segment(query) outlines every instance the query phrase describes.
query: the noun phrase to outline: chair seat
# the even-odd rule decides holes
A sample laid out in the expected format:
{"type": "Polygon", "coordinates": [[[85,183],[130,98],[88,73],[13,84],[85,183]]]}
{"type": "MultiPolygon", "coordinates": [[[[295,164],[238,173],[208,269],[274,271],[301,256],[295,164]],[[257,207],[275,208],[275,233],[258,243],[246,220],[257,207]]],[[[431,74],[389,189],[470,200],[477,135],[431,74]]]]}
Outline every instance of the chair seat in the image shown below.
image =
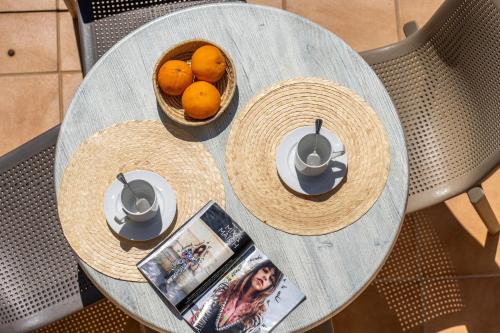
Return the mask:
{"type": "Polygon", "coordinates": [[[27,332],[52,322],[78,310],[102,297],[101,295],[79,268],[77,260],[66,241],[59,224],[54,183],[54,170],[55,148],[59,127],[56,127],[0,158],[0,279],[1,283],[0,304],[0,332],[27,332]]]}

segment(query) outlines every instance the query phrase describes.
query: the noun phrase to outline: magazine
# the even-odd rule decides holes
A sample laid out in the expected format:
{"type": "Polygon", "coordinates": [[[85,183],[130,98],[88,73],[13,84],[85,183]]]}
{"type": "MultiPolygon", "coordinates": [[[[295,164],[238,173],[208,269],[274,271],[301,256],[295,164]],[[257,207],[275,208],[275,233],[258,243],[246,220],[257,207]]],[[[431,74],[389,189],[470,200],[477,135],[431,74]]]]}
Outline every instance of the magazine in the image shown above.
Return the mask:
{"type": "Polygon", "coordinates": [[[139,270],[153,286],[180,314],[188,322],[195,332],[205,333],[212,332],[269,332],[305,298],[301,291],[256,247],[251,239],[231,217],[215,202],[211,201],[196,214],[177,231],[157,246],[148,256],[138,263],[139,270]]]}

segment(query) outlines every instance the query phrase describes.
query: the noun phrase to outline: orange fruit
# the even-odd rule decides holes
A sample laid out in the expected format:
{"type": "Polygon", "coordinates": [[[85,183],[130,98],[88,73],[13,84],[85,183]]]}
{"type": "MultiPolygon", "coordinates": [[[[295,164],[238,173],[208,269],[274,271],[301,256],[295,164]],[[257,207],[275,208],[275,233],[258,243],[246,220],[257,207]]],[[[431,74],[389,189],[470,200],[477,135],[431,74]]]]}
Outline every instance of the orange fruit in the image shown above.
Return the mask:
{"type": "Polygon", "coordinates": [[[190,67],[186,62],[178,60],[169,60],[163,64],[160,68],[158,72],[157,78],[159,86],[164,93],[170,95],[174,96],[178,96],[182,94],[187,87],[193,82],[193,73],[190,67]]]}
{"type": "Polygon", "coordinates": [[[216,114],[220,107],[221,101],[221,97],[219,92],[215,86],[205,81],[197,81],[186,88],[182,96],[182,105],[187,115],[195,119],[206,119],[216,114]]]}
{"type": "Polygon", "coordinates": [[[205,81],[213,83],[217,82],[223,75],[225,71],[226,65],[224,56],[220,50],[216,47],[211,45],[206,45],[199,48],[193,53],[191,63],[191,67],[194,74],[198,80],[205,81]]]}

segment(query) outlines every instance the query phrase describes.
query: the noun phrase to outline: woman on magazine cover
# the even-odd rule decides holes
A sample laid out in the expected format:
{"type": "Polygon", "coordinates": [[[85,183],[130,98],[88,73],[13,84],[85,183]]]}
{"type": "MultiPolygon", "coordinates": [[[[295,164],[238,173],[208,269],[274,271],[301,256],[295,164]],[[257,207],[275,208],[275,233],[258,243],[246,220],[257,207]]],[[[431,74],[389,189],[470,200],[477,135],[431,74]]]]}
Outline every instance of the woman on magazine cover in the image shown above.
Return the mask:
{"type": "MultiPolygon", "coordinates": [[[[186,272],[194,273],[202,262],[207,254],[210,247],[207,242],[206,244],[201,243],[195,246],[191,245],[183,247],[180,251],[179,258],[172,262],[168,268],[167,273],[163,281],[158,283],[160,289],[165,293],[167,297],[172,303],[176,304],[188,295],[182,290],[189,281],[191,275],[186,272]]],[[[163,269],[167,268],[162,265],[163,269]]]]}
{"type": "Polygon", "coordinates": [[[188,269],[194,272],[199,266],[204,257],[207,253],[207,247],[204,243],[195,247],[191,246],[181,249],[180,258],[174,261],[170,270],[166,277],[168,283],[170,283],[183,273],[188,269]]]}
{"type": "Polygon", "coordinates": [[[196,330],[201,333],[217,332],[226,333],[232,333],[243,332],[247,333],[256,332],[260,329],[263,317],[267,309],[265,302],[268,297],[275,291],[282,277],[282,274],[271,261],[267,260],[255,266],[250,272],[228,283],[222,283],[214,292],[210,300],[205,303],[208,309],[204,308],[191,318],[191,323],[196,330]]]}

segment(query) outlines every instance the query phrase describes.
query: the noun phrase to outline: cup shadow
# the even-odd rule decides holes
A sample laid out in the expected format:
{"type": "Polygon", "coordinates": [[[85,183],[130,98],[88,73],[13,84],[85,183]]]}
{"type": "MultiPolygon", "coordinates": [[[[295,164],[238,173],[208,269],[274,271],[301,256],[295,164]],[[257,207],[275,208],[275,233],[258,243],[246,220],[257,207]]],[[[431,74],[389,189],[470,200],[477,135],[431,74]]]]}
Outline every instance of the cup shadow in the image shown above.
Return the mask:
{"type": "Polygon", "coordinates": [[[302,189],[307,193],[315,193],[324,191],[328,192],[319,195],[309,194],[304,194],[297,192],[292,189],[278,176],[279,179],[283,186],[291,193],[306,200],[317,202],[322,202],[327,200],[338,191],[347,180],[348,176],[346,164],[336,161],[331,161],[328,170],[320,176],[304,176],[297,171],[297,178],[302,189]],[[334,184],[336,179],[343,176],[344,177],[340,183],[333,189],[328,191],[334,184]]]}
{"type": "MultiPolygon", "coordinates": [[[[116,233],[108,224],[108,228],[117,238],[120,242],[120,246],[123,250],[127,252],[134,248],[142,250],[148,250],[153,248],[166,238],[166,236],[171,234],[176,225],[177,220],[178,216],[178,210],[176,207],[176,212],[173,219],[171,224],[166,230],[154,238],[150,240],[146,241],[132,241],[124,237],[125,232],[116,233]]],[[[155,232],[158,233],[161,229],[161,212],[159,209],[158,212],[152,220],[148,222],[141,222],[143,223],[147,223],[151,222],[155,224],[155,232]]],[[[132,228],[132,224],[137,222],[127,221],[125,225],[121,230],[126,229],[128,225],[132,228]]],[[[127,231],[128,232],[132,231],[129,228],[127,231]]]]}
{"type": "Polygon", "coordinates": [[[123,226],[120,230],[119,235],[125,238],[133,237],[138,232],[147,232],[148,235],[155,234],[159,234],[162,226],[162,216],[160,210],[158,210],[154,217],[147,221],[143,222],[126,221],[123,226]]]}

